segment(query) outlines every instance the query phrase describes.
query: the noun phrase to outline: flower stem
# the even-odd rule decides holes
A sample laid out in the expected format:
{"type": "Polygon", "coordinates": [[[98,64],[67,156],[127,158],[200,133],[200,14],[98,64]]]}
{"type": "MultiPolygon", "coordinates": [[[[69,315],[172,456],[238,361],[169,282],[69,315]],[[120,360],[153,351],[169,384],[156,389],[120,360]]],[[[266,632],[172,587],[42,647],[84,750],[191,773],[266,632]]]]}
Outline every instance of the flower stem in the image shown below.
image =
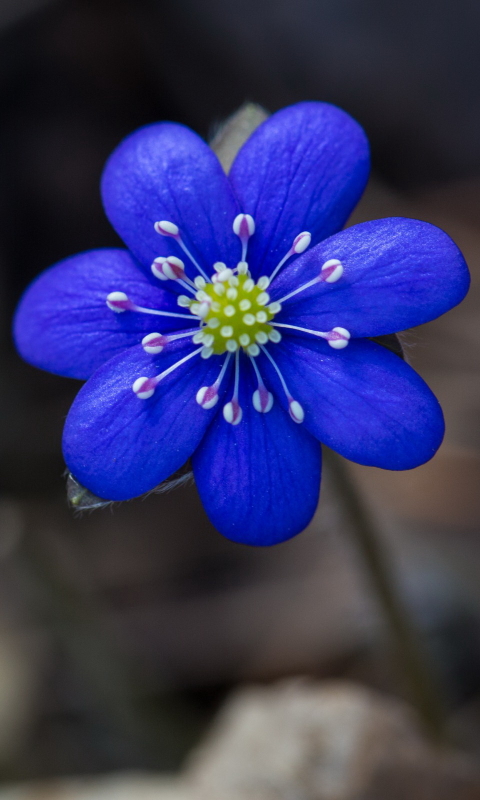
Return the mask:
{"type": "Polygon", "coordinates": [[[371,582],[395,643],[405,679],[408,684],[412,701],[419,715],[426,733],[434,742],[441,744],[447,742],[445,708],[439,691],[437,678],[429,663],[417,630],[399,593],[388,556],[383,545],[382,538],[377,532],[375,523],[342,458],[329,450],[326,454],[328,464],[336,485],[336,489],[342,500],[343,510],[349,518],[355,539],[364,559],[371,582]]]}

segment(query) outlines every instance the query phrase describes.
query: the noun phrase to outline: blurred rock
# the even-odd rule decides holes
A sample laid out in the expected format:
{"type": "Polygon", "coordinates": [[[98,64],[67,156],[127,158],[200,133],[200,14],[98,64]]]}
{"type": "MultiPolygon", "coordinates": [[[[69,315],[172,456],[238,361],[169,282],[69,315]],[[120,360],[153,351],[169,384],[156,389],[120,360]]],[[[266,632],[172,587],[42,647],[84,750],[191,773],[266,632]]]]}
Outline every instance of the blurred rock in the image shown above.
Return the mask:
{"type": "Polygon", "coordinates": [[[477,800],[480,796],[480,772],[467,758],[452,751],[435,749],[422,738],[414,717],[408,707],[401,703],[352,684],[330,683],[320,685],[306,681],[290,680],[268,688],[255,687],[241,690],[227,705],[210,736],[192,758],[188,774],[199,800],[343,800],[457,800],[477,800]]]}

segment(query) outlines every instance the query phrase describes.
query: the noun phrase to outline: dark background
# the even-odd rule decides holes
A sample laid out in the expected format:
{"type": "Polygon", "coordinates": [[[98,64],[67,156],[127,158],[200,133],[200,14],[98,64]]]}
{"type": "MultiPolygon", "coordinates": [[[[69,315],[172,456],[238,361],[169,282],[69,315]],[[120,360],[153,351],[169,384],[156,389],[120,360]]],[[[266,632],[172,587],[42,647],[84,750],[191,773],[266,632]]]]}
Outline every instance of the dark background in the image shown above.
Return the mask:
{"type": "Polygon", "coordinates": [[[255,101],[271,111],[303,99],[327,100],[343,107],[363,124],[372,144],[373,178],[355,220],[401,214],[427,219],[445,228],[463,248],[472,267],[475,288],[462,309],[410,336],[411,359],[442,399],[449,427],[445,444],[431,465],[398,476],[360,468],[353,473],[377,513],[406,595],[423,630],[453,718],[472,719],[465,745],[479,752],[479,646],[480,400],[479,371],[480,164],[480,5],[466,0],[387,2],[380,0],[164,0],[69,0],[46,2],[4,0],[0,5],[0,285],[2,394],[0,404],[1,459],[0,472],[0,765],[5,779],[139,767],[177,767],[230,687],[246,679],[264,680],[300,672],[320,676],[349,676],[396,693],[404,690],[361,564],[326,475],[323,504],[311,527],[296,540],[268,551],[251,550],[223,540],[207,522],[193,487],[77,517],[66,506],[60,446],[62,423],[79,384],[39,372],[19,361],[10,340],[10,319],[21,292],[42,269],[73,252],[119,243],[102,212],[98,186],[103,163],[116,144],[136,127],[158,119],[179,120],[209,138],[221,121],[246,101],[255,101]]]}

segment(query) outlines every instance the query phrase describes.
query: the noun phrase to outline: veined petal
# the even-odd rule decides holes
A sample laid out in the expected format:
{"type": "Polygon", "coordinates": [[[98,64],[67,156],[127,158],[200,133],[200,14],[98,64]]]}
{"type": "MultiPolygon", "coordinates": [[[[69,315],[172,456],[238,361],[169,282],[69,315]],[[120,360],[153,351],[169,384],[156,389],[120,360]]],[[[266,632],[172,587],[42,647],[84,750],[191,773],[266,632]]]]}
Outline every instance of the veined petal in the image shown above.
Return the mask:
{"type": "MultiPolygon", "coordinates": [[[[440,446],[444,432],[443,415],[438,401],[420,376],[400,358],[381,346],[367,340],[354,340],[342,351],[333,351],[326,342],[289,337],[285,338],[275,349],[275,358],[295,399],[300,402],[305,412],[304,426],[318,439],[347,458],[361,464],[395,470],[410,469],[428,461],[440,446]]],[[[278,385],[278,378],[265,357],[262,365],[270,390],[278,385]]],[[[278,396],[283,404],[287,404],[279,387],[278,396]]]]}
{"type": "MultiPolygon", "coordinates": [[[[42,369],[68,377],[86,379],[102,364],[123,350],[139,343],[145,334],[155,329],[152,316],[133,312],[115,313],[106,306],[106,297],[112,291],[123,291],[137,304],[169,312],[181,312],[173,295],[148,281],[137,264],[127,251],[117,249],[92,250],[66,259],[42,273],[26,291],[19,304],[14,323],[14,337],[19,352],[26,361],[42,369]]],[[[188,327],[188,322],[177,318],[161,317],[161,332],[188,327]]]]}
{"type": "Polygon", "coordinates": [[[259,413],[253,408],[252,395],[256,387],[247,372],[248,368],[242,369],[240,402],[243,412],[242,422],[235,426],[228,424],[219,412],[193,457],[195,479],[203,503],[213,525],[228,538],[241,543],[260,546],[275,544],[288,539],[302,531],[310,522],[318,503],[321,466],[321,447],[308,432],[294,423],[276,402],[268,413],[259,413]]]}
{"type": "Polygon", "coordinates": [[[236,157],[229,176],[243,212],[252,215],[257,225],[257,232],[249,242],[248,259],[255,274],[269,275],[288,251],[297,235],[303,231],[311,232],[313,245],[342,228],[363,192],[369,174],[369,152],[367,139],[361,127],[345,112],[327,103],[305,102],[284,109],[273,115],[260,126],[247,141],[236,157]]]}
{"type": "Polygon", "coordinates": [[[342,277],[335,283],[321,282],[285,301],[279,321],[319,330],[329,330],[336,326],[344,327],[355,337],[371,337],[399,331],[422,324],[439,316],[456,305],[463,299],[469,288],[469,272],[460,250],[444,231],[428,223],[406,218],[388,218],[355,225],[328,239],[300,257],[280,274],[269,290],[274,300],[281,298],[318,276],[324,263],[333,258],[340,260],[344,269],[342,277]]]}
{"type": "Polygon", "coordinates": [[[95,494],[109,500],[125,500],[142,494],[154,488],[184,464],[200,441],[215,412],[202,409],[195,400],[196,393],[203,384],[209,385],[217,377],[218,365],[196,356],[171,373],[159,383],[152,397],[146,400],[138,399],[131,386],[138,377],[153,377],[195,349],[191,343],[181,340],[170,345],[157,357],[148,356],[140,347],[132,348],[99,368],[78,394],[67,417],[63,439],[63,447],[66,464],[77,480],[95,494]]]}
{"type": "Polygon", "coordinates": [[[160,235],[154,229],[154,222],[166,220],[178,226],[185,244],[209,275],[214,262],[227,261],[234,264],[240,259],[241,245],[232,228],[238,208],[229,183],[216,156],[204,141],[192,131],[182,125],[171,123],[157,123],[140,129],[128,137],[120,144],[107,161],[102,180],[102,195],[106,213],[113,226],[139,261],[148,269],[155,257],[173,255],[184,259],[187,272],[192,278],[198,274],[174,239],[160,235]]]}

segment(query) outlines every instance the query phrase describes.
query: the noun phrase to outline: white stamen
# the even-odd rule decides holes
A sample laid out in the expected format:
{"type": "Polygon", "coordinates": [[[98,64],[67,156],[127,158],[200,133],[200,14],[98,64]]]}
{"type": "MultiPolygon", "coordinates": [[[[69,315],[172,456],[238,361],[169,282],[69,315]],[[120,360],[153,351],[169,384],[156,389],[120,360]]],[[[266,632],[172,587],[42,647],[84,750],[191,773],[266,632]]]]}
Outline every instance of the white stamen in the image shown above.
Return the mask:
{"type": "Polygon", "coordinates": [[[248,326],[250,326],[254,325],[256,320],[254,315],[250,313],[248,313],[243,316],[243,323],[248,326]]]}
{"type": "Polygon", "coordinates": [[[249,344],[251,340],[250,336],[245,333],[240,335],[239,340],[240,345],[246,348],[249,344]]]}
{"type": "Polygon", "coordinates": [[[297,235],[294,240],[290,249],[277,265],[270,276],[270,282],[272,281],[280,269],[291,256],[302,253],[308,248],[311,242],[311,234],[307,230],[297,235]]]}
{"type": "Polygon", "coordinates": [[[239,351],[237,350],[235,357],[235,370],[234,393],[231,401],[224,406],[223,411],[224,420],[233,425],[238,425],[241,421],[243,414],[242,410],[238,402],[239,380],[240,373],[239,366],[239,351]]]}
{"type": "Polygon", "coordinates": [[[215,329],[219,327],[220,323],[219,319],[215,317],[211,317],[207,322],[207,327],[211,329],[215,329]]]}
{"type": "Polygon", "coordinates": [[[238,274],[247,274],[249,269],[248,264],[246,261],[239,261],[237,265],[237,270],[238,274]]]}
{"type": "Polygon", "coordinates": [[[257,297],[256,300],[257,304],[262,306],[267,304],[270,300],[270,298],[269,294],[265,292],[261,292],[257,297]]]}
{"type": "Polygon", "coordinates": [[[220,330],[220,335],[225,338],[229,338],[233,336],[233,327],[231,326],[222,326],[220,330]]]}
{"type": "Polygon", "coordinates": [[[253,217],[248,214],[238,214],[233,223],[233,232],[239,237],[242,244],[242,252],[241,261],[245,263],[249,239],[255,232],[255,223],[253,217]]]}
{"type": "Polygon", "coordinates": [[[227,305],[224,309],[224,313],[226,317],[231,317],[235,315],[236,311],[236,310],[235,306],[231,305],[227,305]]]}
{"type": "Polygon", "coordinates": [[[228,353],[224,361],[218,377],[212,386],[204,386],[199,389],[196,396],[196,402],[205,409],[209,409],[215,406],[218,401],[218,390],[223,379],[231,357],[231,353],[228,353]]]}
{"type": "Polygon", "coordinates": [[[226,292],[226,295],[229,300],[233,300],[237,299],[238,293],[237,289],[234,287],[229,287],[226,292]]]}
{"type": "Polygon", "coordinates": [[[178,305],[181,307],[189,308],[192,302],[192,299],[185,295],[179,295],[178,299],[177,300],[178,305]]]}
{"type": "Polygon", "coordinates": [[[265,311],[260,311],[255,315],[258,322],[263,323],[267,322],[268,318],[268,317],[265,311]]]}
{"type": "Polygon", "coordinates": [[[278,343],[280,342],[282,338],[281,333],[277,330],[273,329],[275,330],[270,331],[268,335],[269,340],[273,342],[274,343],[278,343]]]}
{"type": "Polygon", "coordinates": [[[289,413],[292,419],[297,423],[302,423],[305,415],[302,407],[299,402],[292,397],[281,371],[276,362],[266,348],[262,345],[261,349],[270,361],[276,372],[280,380],[283,389],[289,404],[289,413]]]}
{"type": "Polygon", "coordinates": [[[229,339],[226,343],[226,348],[228,352],[235,352],[238,350],[239,346],[237,341],[233,339],[229,339]]]}
{"type": "Polygon", "coordinates": [[[325,332],[308,329],[302,327],[289,324],[271,322],[271,325],[277,328],[279,327],[289,329],[296,330],[302,333],[310,334],[319,338],[325,339],[332,348],[337,349],[342,349],[346,347],[351,337],[350,331],[342,327],[336,327],[329,331],[325,332]]]}
{"type": "Polygon", "coordinates": [[[151,378],[143,377],[136,379],[132,386],[132,389],[140,400],[147,399],[152,396],[157,386],[163,378],[175,370],[184,363],[199,353],[202,348],[199,348],[181,359],[156,376],[151,378]]]}
{"type": "Polygon", "coordinates": [[[338,259],[331,259],[323,264],[319,275],[278,300],[277,302],[282,303],[296,295],[304,291],[317,283],[322,282],[332,283],[338,281],[342,276],[344,271],[343,266],[338,259]]]}
{"type": "Polygon", "coordinates": [[[206,286],[206,282],[204,278],[202,276],[198,276],[194,279],[194,283],[197,288],[198,289],[202,289],[206,286]]]}
{"type": "Polygon", "coordinates": [[[251,356],[256,357],[259,355],[260,351],[259,347],[255,342],[247,347],[247,353],[251,356]]]}
{"type": "Polygon", "coordinates": [[[257,343],[262,344],[262,345],[267,343],[268,341],[268,336],[264,331],[260,331],[255,334],[255,338],[257,342],[257,343]]]}
{"type": "Polygon", "coordinates": [[[155,231],[161,235],[170,237],[175,239],[175,240],[207,282],[209,281],[207,274],[198,263],[185,244],[181,236],[180,231],[178,226],[172,222],[163,220],[164,221],[155,222],[154,227],[155,231]]]}
{"type": "Polygon", "coordinates": [[[252,400],[255,410],[260,413],[268,413],[272,408],[274,400],[273,396],[266,388],[264,384],[258,367],[254,358],[251,357],[250,359],[256,374],[258,383],[258,387],[253,394],[252,400]]]}
{"type": "Polygon", "coordinates": [[[244,299],[240,301],[239,305],[239,309],[242,311],[246,311],[250,309],[252,304],[251,305],[251,301],[247,299],[244,299]]]}
{"type": "Polygon", "coordinates": [[[224,295],[226,290],[224,284],[220,283],[217,282],[214,286],[214,292],[219,296],[220,296],[224,295]]]}
{"type": "Polygon", "coordinates": [[[279,313],[282,307],[280,303],[278,302],[273,302],[268,305],[268,311],[272,314],[276,315],[275,314],[279,313]]]}
{"type": "Polygon", "coordinates": [[[210,358],[213,353],[214,352],[212,347],[208,347],[204,346],[201,352],[201,358],[206,359],[210,358]]]}
{"type": "Polygon", "coordinates": [[[248,278],[245,282],[243,286],[243,290],[248,293],[252,291],[255,285],[255,284],[253,280],[254,279],[248,278]]]}
{"type": "Polygon", "coordinates": [[[189,314],[182,314],[171,312],[162,311],[154,309],[149,309],[139,306],[132,302],[124,292],[112,292],[107,295],[106,302],[107,306],[113,311],[118,313],[128,310],[148,314],[186,319],[191,318],[189,314]]]}
{"type": "Polygon", "coordinates": [[[270,280],[267,276],[263,276],[257,281],[257,285],[260,289],[265,290],[270,284],[270,280]]]}
{"type": "Polygon", "coordinates": [[[214,270],[219,273],[223,272],[227,267],[227,265],[223,262],[215,262],[213,266],[214,270]]]}

